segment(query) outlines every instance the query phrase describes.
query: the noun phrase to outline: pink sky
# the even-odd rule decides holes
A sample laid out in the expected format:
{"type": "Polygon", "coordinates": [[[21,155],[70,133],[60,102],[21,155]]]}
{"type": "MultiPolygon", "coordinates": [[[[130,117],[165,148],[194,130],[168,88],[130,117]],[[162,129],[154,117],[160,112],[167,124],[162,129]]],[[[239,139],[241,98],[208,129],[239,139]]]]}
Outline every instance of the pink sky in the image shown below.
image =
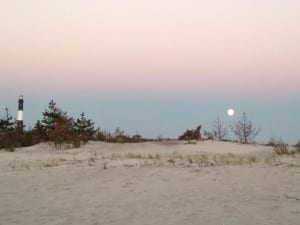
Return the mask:
{"type": "Polygon", "coordinates": [[[295,143],[299,138],[300,88],[300,0],[294,0],[105,0],[1,0],[0,5],[0,116],[4,107],[8,107],[12,113],[16,112],[18,95],[23,93],[25,101],[24,121],[27,127],[32,126],[41,116],[49,101],[53,99],[65,110],[76,116],[83,111],[102,127],[113,130],[117,125],[132,133],[138,131],[147,136],[154,137],[159,134],[176,137],[184,130],[201,123],[207,131],[217,116],[223,116],[225,122],[229,123],[226,113],[228,108],[235,108],[237,116],[246,111],[263,131],[262,140],[266,141],[273,136],[282,137],[290,143],[295,143]]]}
{"type": "Polygon", "coordinates": [[[87,91],[93,87],[110,91],[118,90],[127,91],[161,91],[178,92],[179,88],[186,90],[197,88],[207,90],[215,89],[220,92],[238,92],[245,90],[245,86],[251,87],[247,93],[264,93],[266,89],[274,93],[279,89],[286,94],[299,92],[300,74],[300,2],[295,0],[213,0],[209,1],[193,0],[182,1],[176,0],[147,1],[139,0],[112,0],[108,1],[84,0],[31,0],[23,1],[11,0],[0,3],[0,73],[2,78],[1,88],[11,86],[17,89],[23,88],[28,89],[38,85],[45,89],[50,88],[59,89],[68,88],[72,89],[80,87],[87,91]]]}

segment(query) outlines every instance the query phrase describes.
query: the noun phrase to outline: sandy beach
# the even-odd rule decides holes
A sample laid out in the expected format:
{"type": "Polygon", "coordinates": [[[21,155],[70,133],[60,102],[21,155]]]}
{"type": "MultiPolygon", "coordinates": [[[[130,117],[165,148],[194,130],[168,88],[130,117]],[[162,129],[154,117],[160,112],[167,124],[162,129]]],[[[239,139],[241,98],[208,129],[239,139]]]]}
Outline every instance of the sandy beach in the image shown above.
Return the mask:
{"type": "Polygon", "coordinates": [[[206,141],[195,144],[188,144],[174,141],[161,143],[111,144],[99,142],[90,142],[79,149],[57,150],[45,144],[17,150],[13,153],[0,151],[0,225],[19,224],[102,224],[115,225],[134,224],[138,225],[155,224],[173,225],[178,224],[232,225],[245,224],[286,224],[294,225],[300,222],[300,155],[284,156],[277,156],[273,154],[272,148],[260,145],[243,145],[235,143],[206,141]]]}

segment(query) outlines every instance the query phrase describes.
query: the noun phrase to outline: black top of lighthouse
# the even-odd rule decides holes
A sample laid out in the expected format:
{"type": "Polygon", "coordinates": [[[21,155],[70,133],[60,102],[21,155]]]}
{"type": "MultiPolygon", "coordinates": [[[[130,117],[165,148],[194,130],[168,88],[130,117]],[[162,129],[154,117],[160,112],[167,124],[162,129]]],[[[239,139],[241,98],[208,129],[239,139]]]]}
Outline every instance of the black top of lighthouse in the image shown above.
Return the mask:
{"type": "Polygon", "coordinates": [[[23,110],[23,103],[24,105],[23,95],[20,95],[19,97],[18,104],[18,108],[19,110],[23,110]]]}

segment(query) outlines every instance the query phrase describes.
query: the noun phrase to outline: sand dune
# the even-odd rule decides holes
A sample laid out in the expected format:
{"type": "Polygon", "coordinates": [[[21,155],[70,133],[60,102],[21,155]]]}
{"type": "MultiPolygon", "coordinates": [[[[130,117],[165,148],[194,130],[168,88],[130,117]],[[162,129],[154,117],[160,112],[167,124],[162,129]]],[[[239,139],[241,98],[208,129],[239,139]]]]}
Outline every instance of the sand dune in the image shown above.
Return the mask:
{"type": "Polygon", "coordinates": [[[0,224],[106,224],[110,225],[125,224],[162,224],[166,225],[183,224],[218,224],[222,225],[255,224],[298,224],[300,217],[300,155],[280,157],[273,155],[272,148],[258,145],[242,145],[234,143],[214,142],[199,142],[195,145],[189,145],[178,142],[127,144],[112,144],[97,142],[91,142],[79,149],[56,150],[46,145],[39,145],[18,150],[13,153],[0,151],[0,224]]]}

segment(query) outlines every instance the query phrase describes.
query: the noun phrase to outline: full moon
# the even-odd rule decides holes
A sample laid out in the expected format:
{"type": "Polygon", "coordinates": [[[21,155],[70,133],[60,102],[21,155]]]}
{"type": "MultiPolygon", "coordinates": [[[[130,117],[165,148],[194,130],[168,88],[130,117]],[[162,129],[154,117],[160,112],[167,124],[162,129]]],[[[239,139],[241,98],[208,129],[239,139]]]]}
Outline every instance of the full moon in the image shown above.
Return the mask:
{"type": "Polygon", "coordinates": [[[228,109],[227,114],[229,116],[233,116],[235,112],[234,111],[233,109],[228,109]]]}

